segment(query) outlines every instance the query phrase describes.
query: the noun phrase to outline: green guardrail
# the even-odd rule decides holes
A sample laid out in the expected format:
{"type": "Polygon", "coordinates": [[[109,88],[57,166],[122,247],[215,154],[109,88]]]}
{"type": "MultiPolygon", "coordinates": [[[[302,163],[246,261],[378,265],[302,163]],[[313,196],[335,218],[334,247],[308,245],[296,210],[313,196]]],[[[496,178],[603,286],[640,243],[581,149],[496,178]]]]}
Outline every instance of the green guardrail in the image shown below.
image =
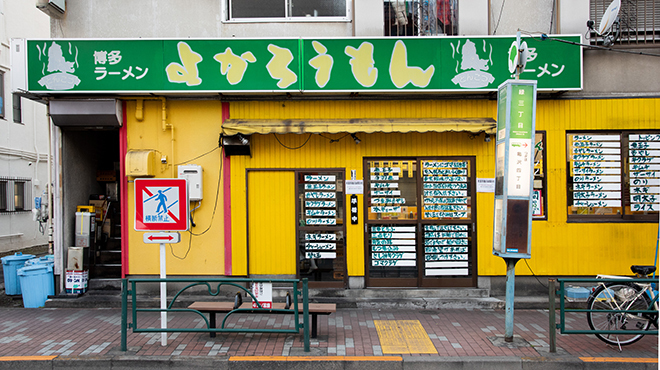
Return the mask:
{"type": "MultiPolygon", "coordinates": [[[[566,328],[566,314],[574,312],[579,313],[597,312],[602,313],[619,313],[623,312],[634,313],[658,314],[658,310],[653,308],[658,301],[657,294],[650,302],[648,309],[642,310],[620,310],[616,309],[606,310],[600,309],[596,310],[587,308],[567,308],[565,303],[566,299],[565,294],[565,284],[591,284],[595,285],[613,283],[641,283],[643,284],[658,283],[658,279],[640,278],[561,278],[556,280],[552,279],[549,280],[549,306],[550,342],[550,352],[556,352],[556,331],[558,328],[561,334],[633,334],[658,335],[658,330],[625,330],[621,329],[617,330],[579,330],[566,328]],[[560,306],[559,309],[560,319],[558,324],[556,321],[556,308],[555,297],[559,297],[560,306]],[[556,282],[559,282],[559,289],[556,289],[556,282]]],[[[588,321],[585,314],[585,322],[588,321]]]]}
{"type": "Polygon", "coordinates": [[[224,332],[236,332],[285,333],[294,333],[299,334],[302,327],[304,338],[304,352],[310,352],[308,279],[274,279],[216,278],[200,279],[180,278],[126,279],[122,280],[121,346],[121,351],[127,351],[127,333],[129,328],[135,333],[158,332],[205,332],[209,333],[224,332]],[[229,311],[225,316],[220,327],[212,328],[204,313],[197,310],[185,308],[173,308],[177,299],[188,289],[198,286],[205,286],[209,296],[214,297],[220,294],[222,286],[228,286],[240,289],[248,295],[255,301],[257,300],[250,290],[243,284],[264,282],[280,284],[291,284],[291,289],[293,293],[291,309],[278,309],[264,308],[257,302],[258,308],[241,309],[239,308],[229,311]],[[138,324],[138,312],[186,312],[200,315],[206,324],[206,328],[140,328],[138,324]],[[265,328],[261,329],[247,328],[225,328],[225,322],[229,316],[237,313],[290,314],[294,316],[294,329],[283,329],[265,328]],[[138,299],[136,286],[139,284],[158,283],[188,283],[174,295],[166,308],[137,308],[138,299]],[[302,296],[303,312],[299,312],[298,301],[302,296]],[[129,296],[132,321],[128,323],[129,296]],[[299,318],[302,313],[303,322],[301,325],[299,318]]]}

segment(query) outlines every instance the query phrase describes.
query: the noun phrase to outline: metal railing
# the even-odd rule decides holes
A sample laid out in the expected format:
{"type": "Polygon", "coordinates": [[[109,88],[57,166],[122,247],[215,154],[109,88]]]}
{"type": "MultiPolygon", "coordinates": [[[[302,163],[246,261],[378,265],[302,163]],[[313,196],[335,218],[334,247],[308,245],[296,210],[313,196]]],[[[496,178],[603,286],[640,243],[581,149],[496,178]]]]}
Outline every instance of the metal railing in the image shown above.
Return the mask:
{"type": "MultiPolygon", "coordinates": [[[[657,280],[653,280],[646,278],[628,278],[624,279],[618,278],[571,278],[561,279],[549,280],[549,298],[550,352],[556,352],[556,331],[558,328],[561,334],[631,334],[658,335],[658,330],[605,330],[567,329],[566,320],[566,313],[586,313],[590,312],[609,313],[619,313],[623,312],[649,314],[657,314],[658,310],[652,309],[653,304],[658,301],[658,297],[656,296],[647,310],[620,310],[614,309],[610,310],[582,308],[566,308],[565,299],[565,283],[576,284],[592,284],[617,282],[620,283],[642,283],[647,284],[657,282],[657,280]],[[560,304],[559,310],[560,318],[559,323],[556,323],[555,309],[556,311],[555,298],[558,295],[560,304]],[[556,289],[556,282],[559,282],[559,290],[556,289]]],[[[584,322],[588,321],[585,314],[584,322]]]]}
{"type": "Polygon", "coordinates": [[[302,327],[304,336],[304,352],[310,352],[308,279],[280,279],[213,278],[205,279],[172,278],[154,279],[122,279],[121,345],[121,351],[127,351],[127,329],[132,329],[134,333],[163,332],[204,332],[213,333],[242,332],[249,333],[253,332],[268,333],[299,333],[302,327]],[[257,300],[250,290],[242,285],[258,282],[282,284],[291,284],[292,302],[290,309],[278,309],[264,308],[257,302],[258,308],[250,308],[246,309],[236,308],[226,313],[219,328],[212,328],[205,314],[195,309],[183,308],[174,308],[178,298],[188,289],[198,286],[205,286],[209,296],[214,297],[219,296],[222,285],[240,289],[255,301],[257,300]],[[190,313],[200,315],[207,328],[139,328],[138,312],[153,313],[169,312],[190,313]],[[294,327],[290,329],[258,328],[226,328],[225,324],[229,316],[237,313],[272,314],[289,314],[294,316],[294,327]],[[188,284],[175,294],[165,309],[157,308],[138,308],[137,284],[144,284],[163,283],[184,283],[188,284]],[[129,296],[132,322],[128,323],[129,296]],[[298,298],[302,296],[302,313],[299,311],[298,298]],[[302,325],[299,319],[301,313],[303,317],[302,325]],[[297,288],[300,283],[301,289],[297,288]]]}

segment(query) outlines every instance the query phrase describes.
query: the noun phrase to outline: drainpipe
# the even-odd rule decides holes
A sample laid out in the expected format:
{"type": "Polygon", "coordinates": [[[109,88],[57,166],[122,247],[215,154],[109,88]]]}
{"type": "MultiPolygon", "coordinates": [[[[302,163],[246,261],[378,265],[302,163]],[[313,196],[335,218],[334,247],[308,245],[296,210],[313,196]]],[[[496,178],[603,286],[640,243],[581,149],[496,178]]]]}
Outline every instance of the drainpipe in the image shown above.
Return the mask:
{"type": "Polygon", "coordinates": [[[174,128],[173,124],[167,124],[167,105],[165,97],[126,97],[121,100],[136,100],[136,107],[135,116],[136,120],[141,122],[144,118],[144,100],[161,100],[161,128],[164,133],[168,129],[170,129],[171,135],[171,156],[170,160],[171,164],[171,176],[173,179],[175,174],[174,169],[174,140],[174,128]]]}
{"type": "Polygon", "coordinates": [[[48,236],[48,254],[54,254],[53,241],[53,206],[54,204],[52,194],[52,141],[52,124],[50,112],[50,106],[48,101],[47,108],[48,130],[48,157],[47,161],[48,173],[47,185],[46,187],[48,203],[48,218],[47,222],[48,236]]]}

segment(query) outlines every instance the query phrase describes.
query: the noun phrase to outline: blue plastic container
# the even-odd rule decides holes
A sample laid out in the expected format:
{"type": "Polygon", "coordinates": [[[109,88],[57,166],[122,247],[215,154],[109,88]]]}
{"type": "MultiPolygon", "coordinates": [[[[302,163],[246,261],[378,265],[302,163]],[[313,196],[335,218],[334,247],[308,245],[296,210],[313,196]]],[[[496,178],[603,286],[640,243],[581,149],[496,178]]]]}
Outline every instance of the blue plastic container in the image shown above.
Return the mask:
{"type": "Polygon", "coordinates": [[[21,295],[21,288],[19,279],[16,271],[24,266],[26,261],[35,258],[35,255],[29,254],[22,254],[22,252],[18,252],[13,255],[4,257],[1,258],[3,266],[3,272],[5,287],[5,295],[21,295]]]}
{"type": "Polygon", "coordinates": [[[17,273],[19,277],[22,290],[23,304],[25,308],[34,308],[43,307],[49,295],[54,295],[54,287],[53,268],[51,265],[43,264],[35,264],[18,269],[17,273]]]}
{"type": "Polygon", "coordinates": [[[40,264],[49,265],[53,266],[54,264],[54,255],[46,255],[46,256],[34,258],[30,259],[25,262],[24,266],[28,266],[40,264]]]}

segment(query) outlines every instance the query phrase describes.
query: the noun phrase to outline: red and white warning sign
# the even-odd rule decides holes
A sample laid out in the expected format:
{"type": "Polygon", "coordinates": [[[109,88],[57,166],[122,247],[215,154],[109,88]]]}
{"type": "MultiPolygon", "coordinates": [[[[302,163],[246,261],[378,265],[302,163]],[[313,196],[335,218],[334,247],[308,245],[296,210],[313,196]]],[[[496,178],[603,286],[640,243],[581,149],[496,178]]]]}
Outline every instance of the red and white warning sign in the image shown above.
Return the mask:
{"type": "MultiPolygon", "coordinates": [[[[252,293],[262,308],[268,309],[272,309],[272,283],[262,282],[254,282],[251,287],[252,293]]],[[[257,308],[259,307],[256,301],[253,300],[252,305],[253,308],[257,308]]]]}
{"type": "Polygon", "coordinates": [[[187,231],[189,227],[189,205],[186,179],[136,179],[134,183],[135,185],[135,222],[134,227],[136,231],[187,231]]]}

